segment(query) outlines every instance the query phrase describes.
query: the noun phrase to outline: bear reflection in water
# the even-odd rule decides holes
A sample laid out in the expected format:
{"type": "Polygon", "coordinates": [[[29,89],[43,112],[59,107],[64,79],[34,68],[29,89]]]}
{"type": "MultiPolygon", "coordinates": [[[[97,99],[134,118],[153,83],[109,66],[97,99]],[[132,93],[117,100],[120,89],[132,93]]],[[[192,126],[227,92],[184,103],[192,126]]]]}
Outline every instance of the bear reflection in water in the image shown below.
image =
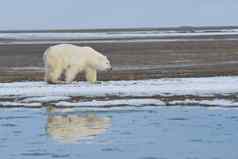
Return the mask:
{"type": "Polygon", "coordinates": [[[64,143],[76,143],[81,141],[79,140],[91,139],[95,138],[97,135],[102,134],[111,126],[111,118],[105,117],[100,117],[93,115],[89,116],[69,115],[50,115],[48,118],[47,132],[49,136],[53,138],[55,140],[64,143]]]}

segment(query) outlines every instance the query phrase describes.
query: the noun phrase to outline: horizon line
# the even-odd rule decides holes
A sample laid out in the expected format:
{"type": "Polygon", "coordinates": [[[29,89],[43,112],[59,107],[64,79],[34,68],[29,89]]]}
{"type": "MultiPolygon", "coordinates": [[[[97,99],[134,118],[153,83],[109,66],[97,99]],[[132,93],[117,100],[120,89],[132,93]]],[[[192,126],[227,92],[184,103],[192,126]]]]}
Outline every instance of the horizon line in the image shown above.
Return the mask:
{"type": "Polygon", "coordinates": [[[73,28],[66,28],[62,29],[58,28],[54,29],[8,29],[0,29],[0,33],[12,33],[31,32],[41,33],[48,32],[96,32],[115,31],[131,31],[133,30],[138,31],[157,30],[180,30],[199,29],[238,29],[238,25],[222,25],[218,26],[214,25],[215,26],[209,25],[200,25],[196,26],[190,25],[182,25],[180,26],[172,26],[164,27],[166,26],[161,27],[157,26],[159,27],[107,27],[89,28],[77,28],[79,29],[73,28]]]}

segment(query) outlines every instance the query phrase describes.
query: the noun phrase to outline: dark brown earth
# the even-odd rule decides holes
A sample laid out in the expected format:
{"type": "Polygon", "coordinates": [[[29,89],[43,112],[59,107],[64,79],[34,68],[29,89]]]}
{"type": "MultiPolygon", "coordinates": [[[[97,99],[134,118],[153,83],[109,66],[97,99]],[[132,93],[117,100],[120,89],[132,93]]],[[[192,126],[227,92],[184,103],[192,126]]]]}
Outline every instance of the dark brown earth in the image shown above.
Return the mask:
{"type": "MultiPolygon", "coordinates": [[[[113,71],[105,73],[99,73],[99,80],[123,80],[144,79],[155,78],[178,77],[196,77],[213,76],[234,75],[238,75],[238,40],[216,39],[218,40],[203,40],[181,41],[146,42],[120,42],[104,43],[106,42],[76,44],[79,45],[88,45],[108,56],[113,66],[113,71]]],[[[42,56],[46,48],[53,44],[39,44],[35,43],[33,44],[0,44],[0,82],[7,82],[23,80],[43,80],[43,65],[42,56]]],[[[78,79],[83,79],[82,77],[78,79]]]]}

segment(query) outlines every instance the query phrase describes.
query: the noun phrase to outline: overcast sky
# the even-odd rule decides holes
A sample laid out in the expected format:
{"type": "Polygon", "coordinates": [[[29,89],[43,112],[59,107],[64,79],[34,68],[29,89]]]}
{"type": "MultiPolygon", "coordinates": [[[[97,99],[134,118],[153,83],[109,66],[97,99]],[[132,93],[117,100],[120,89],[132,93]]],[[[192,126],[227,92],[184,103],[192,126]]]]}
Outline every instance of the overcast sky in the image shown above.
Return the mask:
{"type": "Polygon", "coordinates": [[[0,29],[56,29],[79,28],[99,28],[122,27],[156,27],[177,26],[194,25],[192,26],[211,25],[238,25],[238,0],[116,0],[48,0],[0,0],[0,29]]]}

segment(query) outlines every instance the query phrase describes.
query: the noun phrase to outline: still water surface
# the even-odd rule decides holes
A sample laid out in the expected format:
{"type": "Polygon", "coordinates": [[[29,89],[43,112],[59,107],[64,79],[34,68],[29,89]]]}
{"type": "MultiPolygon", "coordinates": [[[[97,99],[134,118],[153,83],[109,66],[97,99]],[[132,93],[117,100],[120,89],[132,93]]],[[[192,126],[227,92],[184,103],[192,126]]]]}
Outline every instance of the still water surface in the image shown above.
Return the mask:
{"type": "Polygon", "coordinates": [[[181,107],[160,107],[151,109],[137,110],[96,111],[86,112],[82,112],[76,108],[70,109],[60,109],[60,110],[44,108],[39,109],[21,108],[4,108],[0,109],[0,157],[4,159],[29,159],[33,158],[42,159],[58,158],[75,159],[81,158],[85,159],[98,158],[107,158],[120,159],[124,158],[137,159],[221,159],[227,158],[232,159],[238,159],[238,109],[228,108],[225,109],[219,108],[218,109],[201,107],[181,107]]]}

